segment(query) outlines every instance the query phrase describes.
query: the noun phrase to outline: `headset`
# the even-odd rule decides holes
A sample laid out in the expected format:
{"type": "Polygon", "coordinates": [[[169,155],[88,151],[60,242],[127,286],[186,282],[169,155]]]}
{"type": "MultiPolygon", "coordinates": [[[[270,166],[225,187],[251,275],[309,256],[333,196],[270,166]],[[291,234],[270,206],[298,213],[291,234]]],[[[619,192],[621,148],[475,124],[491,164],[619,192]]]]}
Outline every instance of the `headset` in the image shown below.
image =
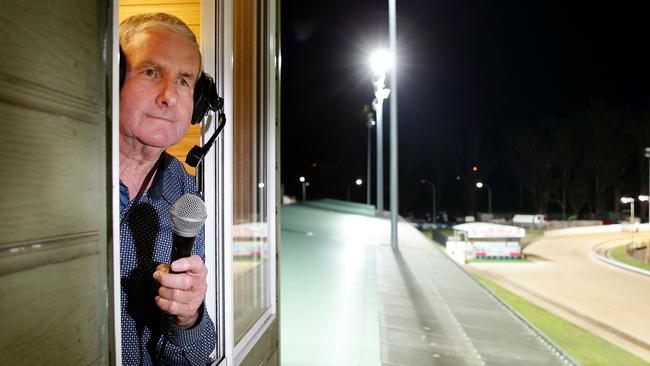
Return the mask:
{"type": "MultiPolygon", "coordinates": [[[[209,150],[213,142],[223,129],[226,122],[226,118],[223,110],[224,104],[224,99],[218,95],[216,83],[210,75],[202,71],[194,87],[193,97],[194,103],[191,124],[195,124],[200,123],[210,110],[218,113],[219,124],[216,130],[203,147],[196,145],[189,151],[186,157],[186,163],[195,168],[203,159],[209,150]]],[[[119,52],[119,87],[122,88],[124,82],[126,71],[125,55],[120,45],[119,52]]]]}

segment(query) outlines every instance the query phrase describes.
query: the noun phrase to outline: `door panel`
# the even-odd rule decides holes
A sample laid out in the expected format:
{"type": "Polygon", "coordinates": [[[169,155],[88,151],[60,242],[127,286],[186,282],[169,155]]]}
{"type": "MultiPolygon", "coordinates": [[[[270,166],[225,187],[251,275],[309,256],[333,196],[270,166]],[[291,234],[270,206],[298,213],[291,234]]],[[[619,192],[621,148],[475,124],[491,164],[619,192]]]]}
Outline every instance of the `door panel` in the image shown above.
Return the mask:
{"type": "Polygon", "coordinates": [[[106,28],[111,10],[106,0],[60,0],[54,3],[35,0],[4,0],[0,15],[0,166],[0,322],[4,325],[0,337],[0,352],[3,364],[14,365],[50,364],[55,365],[107,364],[109,360],[108,283],[108,240],[110,189],[107,137],[111,133],[106,115],[107,61],[111,56],[105,44],[112,39],[106,28]]]}

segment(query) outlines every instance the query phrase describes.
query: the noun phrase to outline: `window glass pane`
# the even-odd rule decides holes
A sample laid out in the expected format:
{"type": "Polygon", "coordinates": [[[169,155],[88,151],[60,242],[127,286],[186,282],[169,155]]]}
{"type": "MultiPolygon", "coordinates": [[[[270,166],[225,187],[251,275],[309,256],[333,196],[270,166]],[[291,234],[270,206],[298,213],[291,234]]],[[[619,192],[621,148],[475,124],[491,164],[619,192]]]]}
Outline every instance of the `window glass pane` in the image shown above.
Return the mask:
{"type": "Polygon", "coordinates": [[[260,33],[263,28],[261,7],[256,0],[240,0],[233,2],[234,10],[233,32],[234,36],[234,81],[233,85],[234,99],[233,128],[234,133],[233,210],[234,218],[233,241],[234,312],[236,341],[238,342],[269,306],[268,292],[269,288],[267,206],[267,178],[266,114],[264,103],[266,92],[264,65],[264,46],[261,40],[260,33]]]}

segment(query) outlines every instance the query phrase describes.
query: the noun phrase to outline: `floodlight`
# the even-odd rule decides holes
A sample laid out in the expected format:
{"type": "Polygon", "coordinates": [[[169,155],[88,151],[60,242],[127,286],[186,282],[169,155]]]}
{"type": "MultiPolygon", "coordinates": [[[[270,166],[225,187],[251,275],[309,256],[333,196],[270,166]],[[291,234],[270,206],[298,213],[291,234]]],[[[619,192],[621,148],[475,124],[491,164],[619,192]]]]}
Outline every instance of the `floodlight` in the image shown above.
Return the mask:
{"type": "Polygon", "coordinates": [[[634,198],[630,197],[621,197],[620,201],[624,204],[626,204],[634,202],[634,198]]]}
{"type": "Polygon", "coordinates": [[[373,72],[377,75],[383,75],[386,71],[392,67],[393,62],[392,57],[388,51],[384,50],[377,50],[371,54],[370,61],[373,72]]]}

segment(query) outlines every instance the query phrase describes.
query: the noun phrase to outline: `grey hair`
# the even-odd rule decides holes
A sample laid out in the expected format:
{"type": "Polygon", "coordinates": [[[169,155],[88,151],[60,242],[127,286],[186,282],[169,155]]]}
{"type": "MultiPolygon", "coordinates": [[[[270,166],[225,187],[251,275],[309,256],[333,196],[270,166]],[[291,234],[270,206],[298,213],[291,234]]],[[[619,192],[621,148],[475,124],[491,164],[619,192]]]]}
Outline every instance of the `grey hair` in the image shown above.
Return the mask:
{"type": "Polygon", "coordinates": [[[185,22],[173,15],[165,13],[144,13],[131,16],[121,22],[119,29],[119,41],[122,49],[128,49],[133,38],[137,34],[151,28],[157,28],[172,31],[182,36],[194,44],[198,53],[200,62],[198,78],[203,68],[199,45],[195,35],[185,22]]]}

